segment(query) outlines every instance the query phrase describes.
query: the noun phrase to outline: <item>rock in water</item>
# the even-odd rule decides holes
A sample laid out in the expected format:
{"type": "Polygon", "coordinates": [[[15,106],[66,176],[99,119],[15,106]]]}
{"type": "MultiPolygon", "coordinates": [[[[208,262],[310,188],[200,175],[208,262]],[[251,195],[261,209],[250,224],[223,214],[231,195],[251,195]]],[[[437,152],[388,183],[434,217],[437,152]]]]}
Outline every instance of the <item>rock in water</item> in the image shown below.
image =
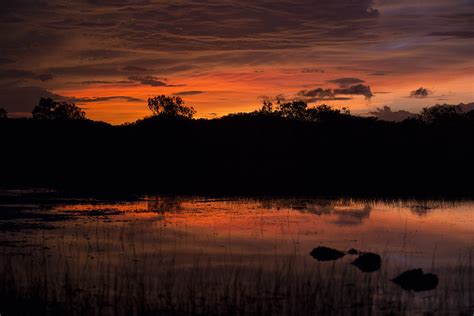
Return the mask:
{"type": "Polygon", "coordinates": [[[412,269],[414,270],[409,270],[404,272],[392,280],[393,282],[397,284],[401,287],[406,290],[412,290],[416,283],[420,281],[424,275],[422,269],[412,269]]]}
{"type": "Polygon", "coordinates": [[[356,255],[360,253],[357,249],[351,248],[348,252],[349,255],[356,255]]]}
{"type": "Polygon", "coordinates": [[[437,275],[430,273],[424,274],[422,269],[415,269],[409,270],[404,272],[392,280],[393,282],[397,284],[401,287],[406,290],[412,290],[416,292],[434,290],[437,286],[439,281],[437,275]]]}
{"type": "Polygon", "coordinates": [[[415,292],[432,290],[436,288],[439,282],[437,275],[430,273],[426,273],[428,274],[424,274],[422,281],[418,284],[413,287],[413,289],[415,292]]]}
{"type": "Polygon", "coordinates": [[[380,255],[373,253],[364,253],[359,256],[356,260],[352,262],[352,264],[364,272],[373,272],[379,270],[381,266],[381,259],[380,255]]]}
{"type": "Polygon", "coordinates": [[[314,258],[319,261],[327,261],[336,260],[343,257],[345,254],[342,252],[335,249],[330,248],[326,247],[318,247],[314,249],[313,249],[310,255],[314,258]]]}

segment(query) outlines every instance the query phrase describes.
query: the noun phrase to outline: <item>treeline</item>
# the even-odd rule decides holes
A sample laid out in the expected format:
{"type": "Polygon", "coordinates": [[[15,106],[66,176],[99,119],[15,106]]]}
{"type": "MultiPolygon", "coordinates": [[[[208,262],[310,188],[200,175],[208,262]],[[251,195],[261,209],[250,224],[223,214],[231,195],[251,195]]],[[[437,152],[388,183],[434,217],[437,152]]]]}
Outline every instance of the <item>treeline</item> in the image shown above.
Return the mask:
{"type": "Polygon", "coordinates": [[[399,123],[388,122],[351,115],[347,109],[340,110],[328,106],[310,107],[304,102],[300,101],[273,104],[266,100],[261,109],[252,113],[242,113],[211,120],[193,119],[195,111],[179,98],[160,96],[149,100],[148,104],[153,116],[134,123],[118,126],[87,120],[78,109],[45,99],[40,102],[32,119],[6,119],[0,121],[1,146],[0,165],[1,171],[0,186],[52,187],[73,192],[101,193],[140,193],[147,192],[191,194],[281,194],[403,196],[474,196],[472,181],[474,177],[474,111],[466,113],[454,106],[438,106],[425,109],[417,116],[399,123]]]}

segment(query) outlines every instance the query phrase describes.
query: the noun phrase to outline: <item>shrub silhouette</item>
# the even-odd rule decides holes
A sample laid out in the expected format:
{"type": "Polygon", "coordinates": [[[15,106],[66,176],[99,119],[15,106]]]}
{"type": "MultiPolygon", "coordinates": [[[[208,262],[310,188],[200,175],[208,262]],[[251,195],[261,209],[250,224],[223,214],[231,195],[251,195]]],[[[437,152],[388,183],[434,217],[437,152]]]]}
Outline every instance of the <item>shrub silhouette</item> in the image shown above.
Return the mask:
{"type": "Polygon", "coordinates": [[[164,95],[148,98],[148,106],[155,116],[160,115],[168,116],[173,117],[182,117],[192,119],[196,112],[193,107],[189,107],[184,105],[184,100],[180,97],[169,97],[164,95]]]}
{"type": "Polygon", "coordinates": [[[61,102],[57,102],[50,98],[41,98],[38,105],[34,108],[32,114],[34,119],[45,120],[81,120],[85,119],[85,112],[83,111],[73,103],[61,102]]]}
{"type": "Polygon", "coordinates": [[[8,118],[8,114],[6,110],[2,108],[0,108],[0,119],[4,119],[8,118]]]}

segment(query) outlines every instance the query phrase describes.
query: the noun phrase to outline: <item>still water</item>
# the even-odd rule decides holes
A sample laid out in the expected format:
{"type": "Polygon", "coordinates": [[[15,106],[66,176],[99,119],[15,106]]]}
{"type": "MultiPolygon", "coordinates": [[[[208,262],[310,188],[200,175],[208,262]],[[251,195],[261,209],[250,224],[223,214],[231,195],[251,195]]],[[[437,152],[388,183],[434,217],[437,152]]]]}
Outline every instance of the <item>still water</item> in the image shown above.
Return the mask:
{"type": "MultiPolygon", "coordinates": [[[[352,248],[362,251],[377,253],[382,257],[382,268],[375,282],[382,287],[383,291],[397,297],[398,303],[405,302],[396,295],[405,295],[403,290],[388,281],[404,270],[418,268],[437,274],[441,280],[437,290],[422,294],[422,300],[412,306],[430,311],[434,308],[423,305],[427,297],[444,295],[448,292],[456,303],[445,308],[454,312],[468,312],[472,307],[472,255],[474,248],[474,201],[364,200],[349,199],[265,198],[221,198],[145,196],[131,200],[86,199],[49,197],[45,193],[39,198],[27,192],[3,191],[0,220],[0,251],[15,264],[18,281],[27,285],[32,276],[24,271],[42,264],[53,272],[67,269],[68,277],[76,280],[77,287],[110,287],[106,275],[120,273],[125,278],[151,278],[158,275],[163,266],[172,266],[173,272],[205,267],[206,271],[229,271],[229,267],[246,269],[277,270],[283,262],[297,274],[318,269],[325,276],[331,268],[359,276],[350,263],[354,258],[347,255],[337,262],[319,263],[308,254],[317,246],[331,247],[344,252],[352,248]],[[467,285],[460,286],[452,276],[461,272],[460,279],[467,279],[467,285]],[[469,269],[461,271],[460,266],[469,269]]],[[[275,314],[296,314],[299,310],[286,309],[275,314]]],[[[62,287],[63,278],[57,278],[50,282],[62,287]]],[[[219,314],[221,309],[207,312],[219,314]]],[[[114,296],[107,291],[107,297],[114,296]]]]}

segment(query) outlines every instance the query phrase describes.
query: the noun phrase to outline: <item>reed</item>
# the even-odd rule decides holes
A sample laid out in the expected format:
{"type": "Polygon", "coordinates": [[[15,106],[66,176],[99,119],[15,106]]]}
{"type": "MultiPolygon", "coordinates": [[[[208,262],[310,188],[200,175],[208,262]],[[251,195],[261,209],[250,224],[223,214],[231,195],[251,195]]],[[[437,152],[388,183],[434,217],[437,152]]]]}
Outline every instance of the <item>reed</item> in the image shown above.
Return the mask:
{"type": "Polygon", "coordinates": [[[318,263],[296,249],[292,255],[262,254],[250,256],[228,252],[223,255],[197,253],[192,255],[176,252],[172,255],[162,249],[160,234],[156,234],[149,247],[150,240],[145,240],[144,235],[135,225],[129,223],[112,229],[97,225],[78,228],[74,233],[49,235],[45,233],[37,235],[28,250],[13,248],[9,245],[0,246],[0,314],[5,315],[229,315],[368,315],[381,314],[396,315],[429,313],[470,315],[474,308],[472,254],[458,259],[458,263],[449,270],[436,290],[420,293],[403,291],[389,280],[407,268],[384,260],[381,271],[368,274],[361,273],[345,259],[330,263],[318,263]]]}

